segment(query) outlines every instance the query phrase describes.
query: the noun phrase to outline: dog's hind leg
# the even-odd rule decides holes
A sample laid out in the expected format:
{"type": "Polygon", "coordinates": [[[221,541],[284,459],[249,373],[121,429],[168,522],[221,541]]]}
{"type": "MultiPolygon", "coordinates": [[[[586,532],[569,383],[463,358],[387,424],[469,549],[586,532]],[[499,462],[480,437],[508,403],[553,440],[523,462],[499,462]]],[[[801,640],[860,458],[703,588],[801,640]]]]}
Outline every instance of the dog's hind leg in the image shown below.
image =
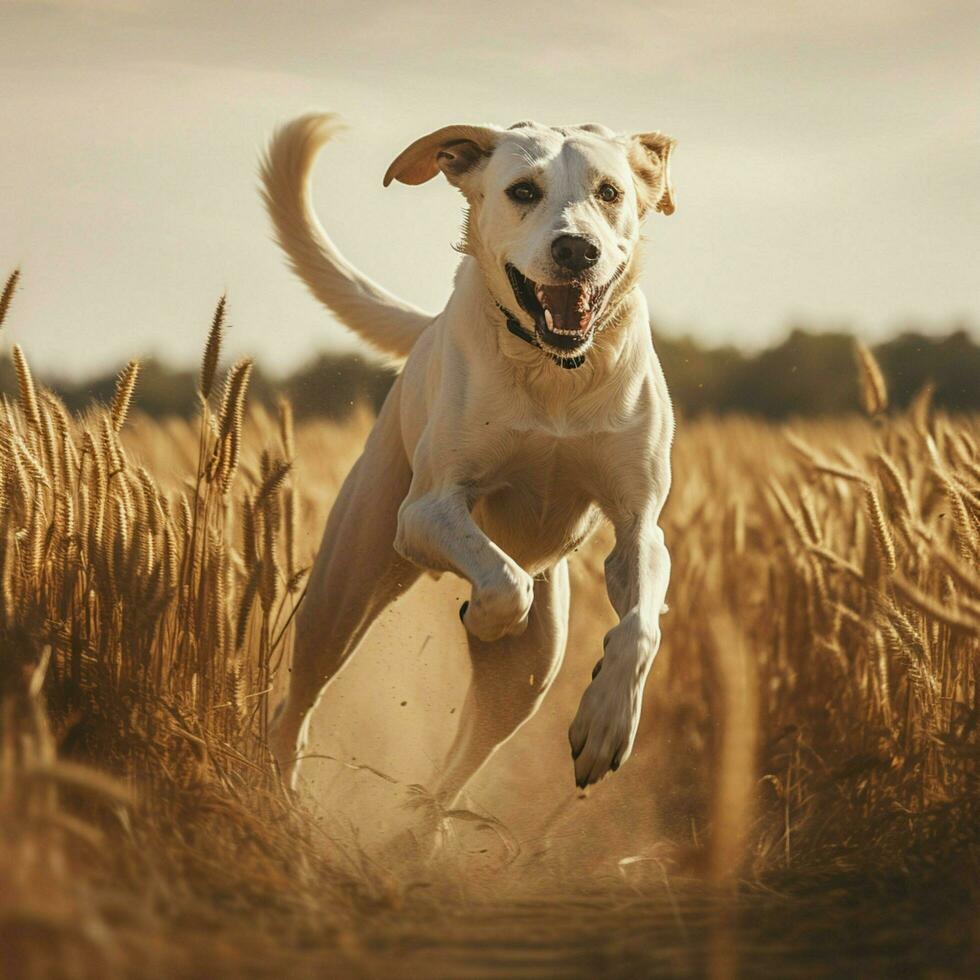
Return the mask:
{"type": "Polygon", "coordinates": [[[458,730],[435,788],[436,795],[445,807],[451,806],[467,783],[489,759],[536,711],[557,674],[564,656],[568,630],[569,600],[569,580],[567,562],[563,560],[544,576],[534,581],[534,597],[527,628],[522,634],[485,643],[468,633],[472,673],[471,683],[461,715],[458,730]]]}
{"type": "Polygon", "coordinates": [[[327,684],[345,664],[376,617],[417,579],[420,570],[398,555],[393,548],[398,509],[410,486],[411,473],[399,431],[398,401],[400,384],[396,382],[368,439],[365,450],[347,478],[330,513],[322,541],[310,577],[306,596],[297,613],[294,652],[286,697],[272,721],[269,744],[284,777],[294,789],[297,781],[297,759],[305,748],[311,715],[327,684]]]}

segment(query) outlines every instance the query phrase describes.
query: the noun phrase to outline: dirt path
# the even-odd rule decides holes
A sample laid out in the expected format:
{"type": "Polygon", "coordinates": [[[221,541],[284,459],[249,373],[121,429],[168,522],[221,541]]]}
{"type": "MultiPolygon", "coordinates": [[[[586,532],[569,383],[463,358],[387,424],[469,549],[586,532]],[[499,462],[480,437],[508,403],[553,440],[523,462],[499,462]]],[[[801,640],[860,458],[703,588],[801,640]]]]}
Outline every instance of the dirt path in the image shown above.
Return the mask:
{"type": "Polygon", "coordinates": [[[670,894],[638,895],[603,893],[487,901],[446,907],[430,918],[385,918],[360,936],[368,974],[435,977],[755,977],[778,978],[811,977],[968,976],[969,910],[960,909],[951,919],[939,901],[927,916],[909,915],[911,908],[885,902],[885,895],[828,891],[820,896],[792,900],[760,894],[741,898],[734,917],[693,882],[670,894]]]}

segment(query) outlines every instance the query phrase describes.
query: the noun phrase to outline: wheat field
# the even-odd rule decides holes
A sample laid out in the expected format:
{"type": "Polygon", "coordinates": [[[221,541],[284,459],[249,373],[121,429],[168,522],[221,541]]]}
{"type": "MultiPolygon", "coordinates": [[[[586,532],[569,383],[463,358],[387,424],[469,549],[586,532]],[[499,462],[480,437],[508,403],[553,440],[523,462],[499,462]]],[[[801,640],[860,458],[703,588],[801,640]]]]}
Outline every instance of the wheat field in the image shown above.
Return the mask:
{"type": "MultiPolygon", "coordinates": [[[[976,941],[978,652],[980,648],[980,420],[934,413],[926,389],[906,414],[889,413],[885,383],[867,350],[857,353],[867,416],[777,425],[737,417],[680,422],[674,458],[675,483],[663,524],[674,565],[662,650],[649,680],[635,754],[622,771],[585,794],[575,791],[564,733],[612,619],[602,584],[605,532],[574,557],[571,639],[563,672],[540,712],[479,774],[458,812],[442,813],[424,789],[450,737],[466,679],[456,579],[423,583],[389,612],[323,701],[299,800],[286,794],[264,744],[269,717],[290,658],[291,625],[329,505],[371,426],[366,412],[341,425],[248,407],[249,361],[223,368],[224,300],[206,337],[196,422],[129,417],[139,364],[122,371],[114,400],[74,418],[33,376],[23,350],[12,348],[20,390],[0,410],[0,973],[9,977],[495,975],[833,976],[968,973],[976,941]],[[445,844],[431,864],[388,862],[377,843],[394,829],[439,818],[445,844]]],[[[1,323],[17,285],[12,276],[0,302],[1,323]]]]}

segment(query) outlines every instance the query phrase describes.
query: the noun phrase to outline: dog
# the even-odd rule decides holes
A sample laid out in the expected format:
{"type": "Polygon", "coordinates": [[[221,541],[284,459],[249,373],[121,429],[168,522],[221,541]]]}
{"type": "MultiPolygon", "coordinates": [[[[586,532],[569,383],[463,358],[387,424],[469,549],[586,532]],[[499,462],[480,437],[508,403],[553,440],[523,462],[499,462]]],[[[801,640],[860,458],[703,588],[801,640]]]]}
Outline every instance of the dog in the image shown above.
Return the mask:
{"type": "Polygon", "coordinates": [[[381,351],[405,360],[360,456],[333,506],[296,620],[294,656],[287,692],[270,728],[270,749],[294,790],[312,713],[327,684],[348,661],[376,617],[423,573],[452,572],[471,583],[470,599],[460,609],[472,667],[470,686],[450,751],[433,792],[450,806],[477,771],[535,713],[561,666],[567,638],[570,600],[567,558],[605,518],[614,526],[615,546],[605,562],[606,590],[620,621],[604,637],[604,649],[568,731],[577,787],[592,785],[628,760],[637,733],[644,685],[659,646],[671,563],[658,520],[670,487],[673,414],[663,374],[653,347],[646,301],[638,286],[641,221],[650,213],[675,211],[669,161],[676,142],[658,131],[623,137],[600,125],[549,127],[526,121],[510,127],[451,125],[415,140],[390,165],[382,183],[423,184],[441,173],[466,199],[466,217],[453,291],[442,313],[431,316],[392,296],[348,264],[324,232],[313,212],[309,176],[318,151],[340,128],[335,116],[311,113],[277,131],[261,164],[262,193],[279,243],[297,276],[341,322],[381,351]]]}

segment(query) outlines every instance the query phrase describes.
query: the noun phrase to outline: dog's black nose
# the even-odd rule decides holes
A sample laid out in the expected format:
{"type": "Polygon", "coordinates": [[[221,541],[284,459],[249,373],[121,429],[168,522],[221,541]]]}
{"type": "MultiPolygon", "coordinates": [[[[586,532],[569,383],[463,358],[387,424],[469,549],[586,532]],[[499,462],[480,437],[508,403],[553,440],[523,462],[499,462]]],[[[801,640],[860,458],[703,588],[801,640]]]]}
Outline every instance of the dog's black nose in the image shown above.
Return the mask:
{"type": "Polygon", "coordinates": [[[570,235],[561,235],[553,241],[551,248],[554,261],[562,268],[575,273],[580,273],[594,266],[600,257],[600,249],[597,243],[585,237],[570,235]]]}

